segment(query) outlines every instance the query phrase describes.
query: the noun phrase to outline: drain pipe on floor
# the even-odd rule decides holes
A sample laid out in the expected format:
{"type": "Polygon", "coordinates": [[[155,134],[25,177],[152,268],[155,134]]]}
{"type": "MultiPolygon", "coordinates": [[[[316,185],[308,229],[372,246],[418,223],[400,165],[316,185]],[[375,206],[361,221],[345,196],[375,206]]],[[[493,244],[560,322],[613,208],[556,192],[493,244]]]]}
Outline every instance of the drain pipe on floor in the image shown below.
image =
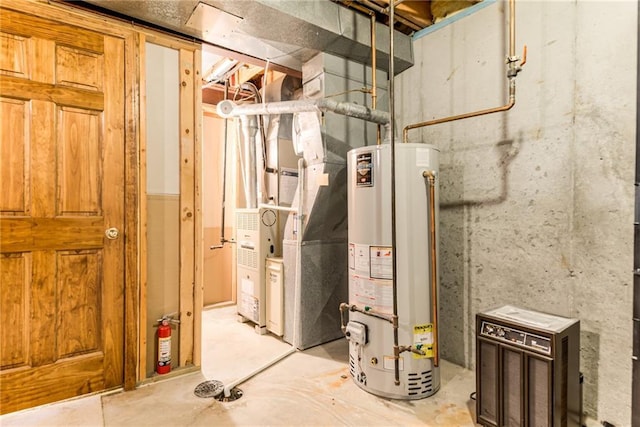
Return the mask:
{"type": "Polygon", "coordinates": [[[231,391],[236,387],[252,378],[256,375],[266,370],[297,351],[296,347],[292,347],[292,348],[263,365],[250,373],[241,378],[234,381],[224,386],[223,394],[225,398],[229,398],[231,395],[231,391]]]}

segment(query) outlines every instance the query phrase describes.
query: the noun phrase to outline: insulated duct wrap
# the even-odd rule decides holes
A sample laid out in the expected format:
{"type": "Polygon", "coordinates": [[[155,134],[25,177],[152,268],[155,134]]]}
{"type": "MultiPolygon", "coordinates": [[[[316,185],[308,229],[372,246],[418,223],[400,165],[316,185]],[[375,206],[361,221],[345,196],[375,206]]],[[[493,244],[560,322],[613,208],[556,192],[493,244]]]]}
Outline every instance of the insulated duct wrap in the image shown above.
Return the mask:
{"type": "MultiPolygon", "coordinates": [[[[349,147],[345,144],[330,138],[331,144],[324,144],[318,113],[300,113],[296,121],[298,126],[296,142],[302,150],[306,162],[304,202],[304,228],[301,252],[302,259],[300,309],[301,317],[298,323],[299,348],[304,349],[339,338],[341,332],[339,328],[339,314],[334,307],[348,296],[346,261],[347,257],[346,167],[345,158],[349,147]]],[[[287,313],[293,313],[296,270],[296,241],[298,232],[295,228],[295,221],[287,221],[283,254],[285,269],[285,323],[284,340],[291,342],[293,335],[293,320],[287,313]]],[[[298,206],[297,192],[292,205],[298,206]]]]}

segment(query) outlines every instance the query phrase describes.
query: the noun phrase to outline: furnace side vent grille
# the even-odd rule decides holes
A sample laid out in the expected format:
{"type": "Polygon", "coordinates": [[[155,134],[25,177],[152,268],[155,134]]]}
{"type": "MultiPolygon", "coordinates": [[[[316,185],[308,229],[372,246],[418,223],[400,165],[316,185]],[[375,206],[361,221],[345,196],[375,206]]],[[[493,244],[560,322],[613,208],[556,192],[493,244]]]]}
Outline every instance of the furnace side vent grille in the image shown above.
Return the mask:
{"type": "Polygon", "coordinates": [[[239,265],[255,269],[259,268],[258,267],[258,257],[256,251],[243,248],[238,248],[238,252],[237,254],[238,258],[237,261],[239,265]]]}
{"type": "Polygon", "coordinates": [[[254,231],[258,231],[259,222],[258,221],[258,213],[238,213],[237,218],[237,227],[239,230],[254,231]]]}

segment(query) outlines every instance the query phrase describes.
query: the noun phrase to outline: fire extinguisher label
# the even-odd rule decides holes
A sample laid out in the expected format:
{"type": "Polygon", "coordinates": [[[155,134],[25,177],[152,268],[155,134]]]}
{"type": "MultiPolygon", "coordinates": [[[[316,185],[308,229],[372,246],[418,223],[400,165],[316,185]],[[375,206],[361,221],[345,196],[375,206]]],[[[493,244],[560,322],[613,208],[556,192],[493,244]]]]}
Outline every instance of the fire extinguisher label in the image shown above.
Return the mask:
{"type": "Polygon", "coordinates": [[[165,366],[170,365],[171,361],[171,337],[161,337],[157,339],[159,344],[158,349],[158,366],[165,366]]]}

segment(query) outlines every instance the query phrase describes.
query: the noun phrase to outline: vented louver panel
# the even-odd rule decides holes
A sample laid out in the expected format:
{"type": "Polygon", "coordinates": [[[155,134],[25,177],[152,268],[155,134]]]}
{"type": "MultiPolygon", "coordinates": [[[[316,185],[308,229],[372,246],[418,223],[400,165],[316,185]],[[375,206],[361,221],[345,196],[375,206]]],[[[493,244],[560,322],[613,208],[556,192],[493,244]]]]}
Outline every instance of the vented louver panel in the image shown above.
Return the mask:
{"type": "Polygon", "coordinates": [[[502,416],[503,424],[513,427],[519,427],[524,425],[523,406],[523,383],[524,379],[522,375],[523,369],[523,356],[522,352],[512,350],[507,348],[503,348],[502,359],[502,395],[503,407],[502,416]]]}
{"type": "Polygon", "coordinates": [[[238,213],[237,218],[237,226],[238,230],[257,231],[259,224],[258,217],[257,213],[247,213],[241,212],[243,213],[238,213]]]}
{"type": "Polygon", "coordinates": [[[485,420],[497,425],[498,421],[498,366],[498,345],[483,341],[478,342],[479,347],[477,365],[479,367],[478,372],[480,382],[479,387],[478,399],[479,403],[479,415],[485,420]]]}
{"type": "Polygon", "coordinates": [[[549,381],[551,374],[551,367],[549,362],[536,358],[531,357],[528,360],[529,365],[528,376],[529,385],[528,390],[529,397],[528,404],[528,425],[532,427],[545,427],[550,426],[552,401],[551,400],[551,391],[549,381]]]}
{"type": "Polygon", "coordinates": [[[270,301],[267,296],[266,269],[266,257],[279,257],[281,253],[279,244],[276,238],[277,228],[277,215],[272,209],[237,209],[236,214],[236,273],[238,281],[238,291],[237,304],[238,314],[244,318],[254,322],[259,333],[267,333],[267,311],[271,309],[270,301]],[[260,221],[267,216],[271,221],[260,221]]]}
{"type": "Polygon", "coordinates": [[[237,255],[237,263],[242,266],[248,267],[254,269],[258,269],[258,256],[256,251],[248,249],[242,248],[238,248],[237,255]]]}
{"type": "Polygon", "coordinates": [[[432,371],[425,371],[427,372],[415,373],[409,373],[407,381],[408,389],[408,394],[411,395],[425,394],[433,392],[433,382],[432,371]]]}
{"type": "Polygon", "coordinates": [[[350,374],[354,379],[356,376],[356,363],[353,356],[351,354],[350,357],[349,364],[350,370],[350,374]]]}

